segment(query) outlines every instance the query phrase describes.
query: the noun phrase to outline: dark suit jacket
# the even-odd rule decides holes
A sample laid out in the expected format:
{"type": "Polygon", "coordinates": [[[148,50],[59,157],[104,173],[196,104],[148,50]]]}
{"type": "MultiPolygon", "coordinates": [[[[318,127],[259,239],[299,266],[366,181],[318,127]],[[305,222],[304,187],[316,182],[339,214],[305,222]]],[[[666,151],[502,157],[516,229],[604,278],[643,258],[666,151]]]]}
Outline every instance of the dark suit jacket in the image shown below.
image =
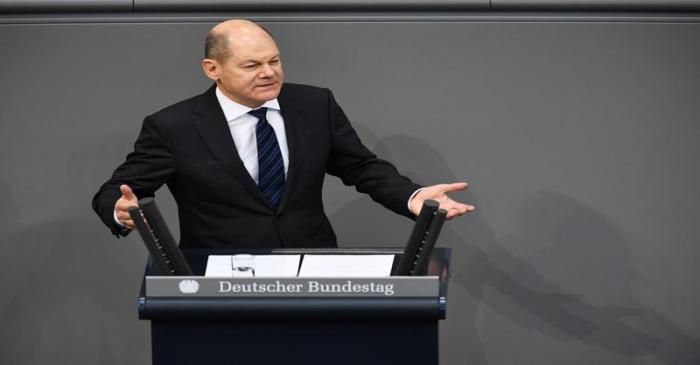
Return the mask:
{"type": "Polygon", "coordinates": [[[274,209],[259,190],[240,159],[213,87],[203,94],[178,103],[145,118],[133,151],[93,198],[93,208],[115,235],[121,231],[113,219],[114,205],[120,196],[119,185],[128,184],[139,198],[152,196],[163,183],[167,184],[177,203],[179,215],[182,247],[336,247],[336,237],[324,212],[322,200],[322,186],[326,172],[339,177],[347,185],[354,185],[358,191],[369,194],[371,198],[397,213],[412,217],[406,206],[409,197],[419,186],[399,174],[392,164],[378,158],[363,145],[328,89],[285,83],[278,98],[284,120],[289,150],[289,168],[283,197],[278,208],[274,209]]]}

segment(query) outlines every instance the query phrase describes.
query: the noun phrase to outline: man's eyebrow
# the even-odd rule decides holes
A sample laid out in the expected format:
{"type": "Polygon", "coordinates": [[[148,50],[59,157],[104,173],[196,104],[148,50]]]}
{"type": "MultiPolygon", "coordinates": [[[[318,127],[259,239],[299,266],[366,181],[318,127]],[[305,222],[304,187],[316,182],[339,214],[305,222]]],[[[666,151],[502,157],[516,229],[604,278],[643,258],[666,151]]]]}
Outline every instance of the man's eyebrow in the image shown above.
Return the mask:
{"type": "MultiPolygon", "coordinates": [[[[261,61],[254,59],[247,59],[242,61],[241,60],[241,64],[248,63],[260,63],[261,61]]],[[[269,58],[270,60],[278,58],[280,58],[280,55],[278,54],[275,55],[269,58]]]]}

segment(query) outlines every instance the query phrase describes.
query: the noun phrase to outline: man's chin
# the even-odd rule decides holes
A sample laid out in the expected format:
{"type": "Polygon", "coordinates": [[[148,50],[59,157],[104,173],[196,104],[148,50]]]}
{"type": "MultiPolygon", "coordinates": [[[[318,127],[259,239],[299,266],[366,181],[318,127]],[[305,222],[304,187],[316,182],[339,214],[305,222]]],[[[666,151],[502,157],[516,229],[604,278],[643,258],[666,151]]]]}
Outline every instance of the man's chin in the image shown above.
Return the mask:
{"type": "Polygon", "coordinates": [[[276,85],[275,86],[268,89],[264,88],[256,93],[256,99],[264,102],[277,98],[280,92],[281,89],[282,88],[276,85]]]}

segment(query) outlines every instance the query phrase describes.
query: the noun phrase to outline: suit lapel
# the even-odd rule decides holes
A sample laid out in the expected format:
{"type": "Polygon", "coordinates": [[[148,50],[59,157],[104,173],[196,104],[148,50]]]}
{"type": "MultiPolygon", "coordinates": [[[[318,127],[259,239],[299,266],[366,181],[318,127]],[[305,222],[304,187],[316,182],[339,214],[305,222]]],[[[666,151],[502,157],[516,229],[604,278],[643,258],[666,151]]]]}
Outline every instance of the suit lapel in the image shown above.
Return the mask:
{"type": "Polygon", "coordinates": [[[221,163],[231,175],[243,185],[249,193],[272,209],[268,201],[259,189],[245,167],[239,156],[228,125],[222,110],[216,98],[215,91],[215,85],[200,97],[200,102],[195,111],[200,117],[194,124],[195,128],[200,136],[208,147],[215,159],[221,163]]]}

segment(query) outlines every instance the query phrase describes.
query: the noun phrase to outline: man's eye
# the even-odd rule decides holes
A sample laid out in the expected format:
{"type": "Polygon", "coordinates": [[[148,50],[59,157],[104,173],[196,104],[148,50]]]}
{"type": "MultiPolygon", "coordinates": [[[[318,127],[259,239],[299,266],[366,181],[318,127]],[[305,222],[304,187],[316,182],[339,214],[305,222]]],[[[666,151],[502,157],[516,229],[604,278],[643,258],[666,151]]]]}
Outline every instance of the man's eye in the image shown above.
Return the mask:
{"type": "Polygon", "coordinates": [[[247,64],[249,65],[244,65],[243,68],[248,69],[252,69],[256,66],[253,64],[247,64]]]}
{"type": "Polygon", "coordinates": [[[278,64],[280,62],[279,59],[275,59],[273,60],[272,60],[268,63],[273,64],[278,64]]]}

